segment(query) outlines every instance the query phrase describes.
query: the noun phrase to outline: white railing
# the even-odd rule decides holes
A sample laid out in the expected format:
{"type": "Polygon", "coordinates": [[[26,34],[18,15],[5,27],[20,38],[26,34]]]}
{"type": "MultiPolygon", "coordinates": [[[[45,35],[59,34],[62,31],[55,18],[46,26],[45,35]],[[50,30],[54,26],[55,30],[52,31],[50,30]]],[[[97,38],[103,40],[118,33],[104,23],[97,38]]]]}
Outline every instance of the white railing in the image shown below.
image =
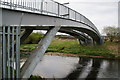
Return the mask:
{"type": "Polygon", "coordinates": [[[0,3],[1,4],[0,7],[5,8],[13,9],[17,10],[21,10],[31,12],[37,13],[50,15],[55,16],[62,17],[60,18],[65,18],[81,22],[89,26],[99,33],[99,32],[95,26],[91,21],[81,14],[70,8],[64,5],[59,3],[52,0],[1,0],[0,3]]]}

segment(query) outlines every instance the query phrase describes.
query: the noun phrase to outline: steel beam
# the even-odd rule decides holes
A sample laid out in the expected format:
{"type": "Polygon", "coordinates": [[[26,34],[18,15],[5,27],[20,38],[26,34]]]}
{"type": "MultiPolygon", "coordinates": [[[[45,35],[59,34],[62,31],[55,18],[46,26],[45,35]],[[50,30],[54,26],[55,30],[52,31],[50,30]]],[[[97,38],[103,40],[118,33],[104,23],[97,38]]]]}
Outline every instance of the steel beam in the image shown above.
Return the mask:
{"type": "Polygon", "coordinates": [[[33,29],[25,29],[24,33],[23,34],[20,39],[20,43],[22,44],[25,40],[26,39],[27,39],[29,35],[33,32],[33,29]]]}
{"type": "MultiPolygon", "coordinates": [[[[0,75],[0,80],[2,79],[2,34],[0,34],[0,75]]],[[[2,27],[0,27],[0,33],[2,32],[2,27]]]]}
{"type": "Polygon", "coordinates": [[[0,7],[0,80],[2,79],[2,9],[0,7]]]}
{"type": "Polygon", "coordinates": [[[99,33],[95,27],[94,26],[90,26],[82,22],[74,21],[75,20],[66,19],[58,17],[47,15],[43,15],[43,14],[41,15],[28,12],[20,11],[12,10],[4,9],[2,10],[3,16],[3,24],[8,25],[19,25],[20,23],[22,14],[24,13],[24,15],[22,21],[21,26],[26,26],[26,28],[30,28],[29,24],[30,25],[35,27],[33,28],[39,28],[40,26],[44,26],[48,27],[49,26],[60,25],[64,28],[67,27],[72,29],[74,28],[79,31],[82,32],[86,33],[87,34],[93,38],[94,38],[94,39],[98,44],[102,44],[100,43],[101,37],[99,33]]]}
{"type": "Polygon", "coordinates": [[[37,64],[39,63],[43,56],[48,47],[56,34],[58,32],[60,28],[60,26],[56,26],[52,28],[45,34],[45,35],[39,43],[35,50],[31,53],[34,53],[30,55],[30,56],[25,63],[21,69],[21,78],[29,78],[31,75],[37,64]]]}
{"type": "Polygon", "coordinates": [[[83,40],[79,39],[78,38],[80,45],[84,46],[87,45],[86,41],[81,41],[83,40]]]}

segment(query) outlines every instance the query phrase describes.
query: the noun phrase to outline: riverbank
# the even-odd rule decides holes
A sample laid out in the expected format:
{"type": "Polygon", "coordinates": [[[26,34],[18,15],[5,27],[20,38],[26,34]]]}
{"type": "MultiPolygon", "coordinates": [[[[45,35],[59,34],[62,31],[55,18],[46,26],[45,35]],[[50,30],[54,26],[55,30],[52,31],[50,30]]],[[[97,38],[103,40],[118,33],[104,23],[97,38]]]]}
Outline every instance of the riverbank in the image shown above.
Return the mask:
{"type": "Polygon", "coordinates": [[[62,56],[75,57],[83,57],[90,58],[94,58],[107,59],[117,59],[120,60],[120,58],[116,57],[116,58],[115,57],[111,57],[99,56],[88,55],[78,54],[67,53],[63,53],[53,52],[48,52],[44,54],[47,55],[53,55],[62,56]]]}
{"type": "MultiPolygon", "coordinates": [[[[78,56],[90,57],[103,58],[109,58],[116,59],[120,59],[120,56],[118,54],[118,43],[112,42],[114,43],[108,42],[105,43],[105,44],[98,46],[81,46],[77,40],[53,40],[49,47],[48,48],[46,52],[46,53],[51,55],[51,53],[47,53],[50,52],[52,52],[52,55],[54,54],[55,55],[61,55],[65,54],[63,55],[78,56]]],[[[35,49],[35,46],[36,48],[37,44],[23,44],[22,46],[21,44],[21,48],[22,56],[24,57],[30,55],[30,52],[35,49]]]]}

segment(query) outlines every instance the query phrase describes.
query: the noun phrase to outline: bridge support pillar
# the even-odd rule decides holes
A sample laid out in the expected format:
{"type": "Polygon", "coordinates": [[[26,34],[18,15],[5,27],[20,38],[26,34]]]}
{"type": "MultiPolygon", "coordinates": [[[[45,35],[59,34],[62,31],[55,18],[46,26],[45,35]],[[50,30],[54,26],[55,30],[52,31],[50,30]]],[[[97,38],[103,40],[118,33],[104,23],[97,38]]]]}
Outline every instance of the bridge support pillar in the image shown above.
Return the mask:
{"type": "Polygon", "coordinates": [[[79,39],[80,46],[81,45],[83,46],[87,44],[83,41],[79,39]]]}
{"type": "Polygon", "coordinates": [[[0,80],[2,79],[2,9],[0,7],[0,80]]]}
{"type": "Polygon", "coordinates": [[[20,39],[20,43],[22,44],[25,40],[27,37],[28,39],[28,37],[33,31],[33,29],[25,29],[24,33],[23,34],[20,39]]]}
{"type": "Polygon", "coordinates": [[[51,28],[45,35],[39,43],[35,50],[31,53],[34,53],[30,55],[30,56],[22,67],[21,70],[21,78],[29,78],[31,75],[37,64],[39,63],[43,56],[48,47],[56,34],[59,30],[60,28],[60,26],[56,26],[52,28],[51,28]]]}
{"type": "Polygon", "coordinates": [[[94,40],[91,39],[87,40],[87,45],[91,45],[92,47],[93,43],[93,41],[94,40]]]}
{"type": "Polygon", "coordinates": [[[2,79],[2,36],[1,31],[2,33],[2,27],[0,27],[0,80],[2,79]]]}
{"type": "Polygon", "coordinates": [[[93,43],[92,39],[87,40],[87,39],[84,41],[83,41],[79,39],[79,41],[80,45],[84,46],[89,45],[93,45],[93,43]]]}

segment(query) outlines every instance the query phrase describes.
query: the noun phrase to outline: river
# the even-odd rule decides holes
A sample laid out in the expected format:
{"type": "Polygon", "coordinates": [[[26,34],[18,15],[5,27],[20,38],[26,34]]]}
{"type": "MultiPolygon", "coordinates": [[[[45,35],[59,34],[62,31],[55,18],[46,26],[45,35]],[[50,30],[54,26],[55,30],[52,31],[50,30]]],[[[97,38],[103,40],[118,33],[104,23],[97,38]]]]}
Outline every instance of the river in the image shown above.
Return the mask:
{"type": "Polygon", "coordinates": [[[95,78],[91,80],[96,80],[100,78],[105,78],[113,80],[119,80],[120,78],[120,61],[116,60],[99,59],[91,58],[75,57],[60,56],[52,55],[46,55],[42,58],[44,59],[39,63],[35,69],[32,74],[34,75],[41,76],[45,78],[63,78],[67,79],[66,78],[70,80],[78,80],[80,79],[85,80],[89,80],[91,78],[95,78]]]}

